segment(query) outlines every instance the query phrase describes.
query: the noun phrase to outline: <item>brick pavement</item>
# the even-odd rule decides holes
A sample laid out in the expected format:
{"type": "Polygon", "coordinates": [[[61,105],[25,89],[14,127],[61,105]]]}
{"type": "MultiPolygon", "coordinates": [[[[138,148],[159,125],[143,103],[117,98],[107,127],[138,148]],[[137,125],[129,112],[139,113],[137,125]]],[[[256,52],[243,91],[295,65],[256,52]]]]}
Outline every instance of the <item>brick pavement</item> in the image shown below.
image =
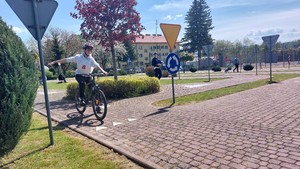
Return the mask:
{"type": "MultiPolygon", "coordinates": [[[[298,98],[300,94],[300,77],[279,83],[265,86],[203,102],[184,106],[158,108],[151,105],[153,101],[172,97],[171,86],[164,86],[160,93],[140,97],[120,100],[109,103],[108,115],[102,124],[96,120],[90,107],[82,117],[76,111],[74,104],[62,99],[63,95],[60,91],[49,91],[50,104],[52,117],[71,128],[96,140],[103,144],[124,154],[133,160],[140,162],[147,168],[256,168],[285,168],[300,169],[300,102],[298,98]]],[[[233,78],[207,83],[203,86],[175,85],[176,96],[218,88],[269,77],[265,75],[261,76],[236,74],[233,78]]],[[[35,104],[35,109],[45,114],[44,98],[41,90],[38,94],[35,104]]]]}

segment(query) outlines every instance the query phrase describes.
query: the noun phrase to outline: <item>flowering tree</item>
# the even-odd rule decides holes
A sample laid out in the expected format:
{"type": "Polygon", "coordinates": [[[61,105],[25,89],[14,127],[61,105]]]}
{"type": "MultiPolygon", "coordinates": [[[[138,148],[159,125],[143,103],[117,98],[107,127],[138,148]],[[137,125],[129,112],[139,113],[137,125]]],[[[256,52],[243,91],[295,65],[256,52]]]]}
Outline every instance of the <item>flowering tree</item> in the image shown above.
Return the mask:
{"type": "Polygon", "coordinates": [[[137,4],[136,0],[77,0],[76,1],[75,9],[78,10],[78,13],[70,13],[73,18],[84,20],[80,29],[83,37],[88,40],[95,40],[100,43],[98,44],[110,50],[112,54],[112,60],[114,72],[114,79],[117,80],[117,74],[116,61],[115,50],[114,46],[119,42],[127,40],[133,41],[138,34],[142,31],[143,27],[140,22],[139,14],[134,8],[137,4]]]}

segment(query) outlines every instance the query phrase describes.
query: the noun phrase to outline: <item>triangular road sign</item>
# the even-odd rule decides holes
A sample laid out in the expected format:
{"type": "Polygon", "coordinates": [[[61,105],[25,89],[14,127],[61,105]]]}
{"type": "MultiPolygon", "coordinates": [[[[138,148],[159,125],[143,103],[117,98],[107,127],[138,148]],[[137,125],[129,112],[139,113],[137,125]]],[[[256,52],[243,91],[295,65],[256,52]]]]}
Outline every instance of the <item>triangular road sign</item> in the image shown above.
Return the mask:
{"type": "MultiPolygon", "coordinates": [[[[19,18],[26,27],[28,30],[37,41],[38,37],[36,29],[35,17],[34,13],[33,2],[32,0],[6,0],[6,1],[19,18]]],[[[42,36],[38,38],[42,39],[43,36],[56,9],[58,5],[58,3],[54,0],[48,0],[46,1],[36,1],[37,11],[37,18],[39,22],[40,36],[42,36]]]]}
{"type": "Polygon", "coordinates": [[[203,48],[203,49],[207,55],[211,55],[213,47],[213,45],[205,45],[201,47],[203,48]]]}
{"type": "Polygon", "coordinates": [[[271,49],[277,41],[279,37],[279,35],[272,35],[270,36],[266,36],[262,37],[262,39],[266,45],[267,45],[269,49],[271,49]]]}
{"type": "Polygon", "coordinates": [[[181,28],[181,25],[175,24],[169,24],[161,23],[160,26],[163,33],[171,50],[173,50],[174,47],[181,28]]]}

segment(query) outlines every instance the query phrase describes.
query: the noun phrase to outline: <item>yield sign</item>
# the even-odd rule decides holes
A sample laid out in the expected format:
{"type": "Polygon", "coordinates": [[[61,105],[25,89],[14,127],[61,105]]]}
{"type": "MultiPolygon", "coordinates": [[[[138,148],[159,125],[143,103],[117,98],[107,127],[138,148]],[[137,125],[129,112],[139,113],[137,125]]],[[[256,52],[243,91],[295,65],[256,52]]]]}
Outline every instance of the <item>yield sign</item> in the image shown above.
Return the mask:
{"type": "Polygon", "coordinates": [[[175,24],[169,24],[161,23],[160,26],[163,33],[171,50],[173,50],[174,47],[177,40],[177,38],[181,28],[181,25],[175,24]]]}
{"type": "Polygon", "coordinates": [[[55,0],[37,1],[35,2],[36,6],[34,6],[33,0],[6,0],[6,1],[19,18],[26,27],[28,30],[36,40],[38,39],[42,39],[43,36],[56,9],[58,5],[58,4],[55,0]],[[39,22],[39,26],[41,37],[38,37],[37,33],[36,28],[37,23],[35,23],[35,16],[39,22]],[[34,10],[36,9],[37,11],[37,16],[34,15],[34,10]]]}
{"type": "Polygon", "coordinates": [[[267,45],[269,49],[273,49],[272,48],[277,41],[279,37],[279,35],[273,35],[269,36],[266,36],[262,37],[262,39],[266,45],[267,45]]]}

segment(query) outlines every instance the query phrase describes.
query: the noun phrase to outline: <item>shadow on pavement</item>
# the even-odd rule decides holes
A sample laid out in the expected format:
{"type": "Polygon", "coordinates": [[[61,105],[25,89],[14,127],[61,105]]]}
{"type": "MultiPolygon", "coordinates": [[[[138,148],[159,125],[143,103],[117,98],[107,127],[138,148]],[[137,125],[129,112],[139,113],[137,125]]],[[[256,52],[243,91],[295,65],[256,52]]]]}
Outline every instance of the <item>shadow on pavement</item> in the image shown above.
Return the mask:
{"type": "Polygon", "coordinates": [[[147,115],[143,117],[143,118],[152,116],[157,115],[168,112],[170,111],[168,109],[172,107],[174,103],[172,103],[172,104],[166,107],[165,107],[158,109],[159,110],[155,112],[147,115]]]}

